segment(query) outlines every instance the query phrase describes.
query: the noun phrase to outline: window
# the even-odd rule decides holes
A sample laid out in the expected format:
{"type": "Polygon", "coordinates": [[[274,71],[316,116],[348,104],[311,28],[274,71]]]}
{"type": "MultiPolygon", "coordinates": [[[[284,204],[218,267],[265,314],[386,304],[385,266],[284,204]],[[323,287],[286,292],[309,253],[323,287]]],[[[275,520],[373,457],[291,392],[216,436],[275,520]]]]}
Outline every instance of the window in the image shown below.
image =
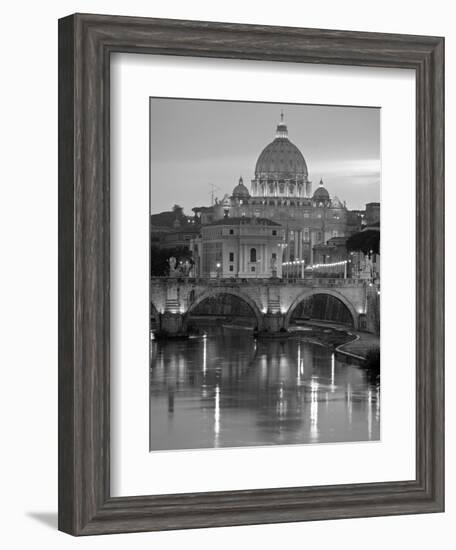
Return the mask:
{"type": "Polygon", "coordinates": [[[277,254],[276,253],[272,253],[272,259],[276,260],[277,258],[277,254]]]}
{"type": "Polygon", "coordinates": [[[272,230],[272,235],[275,236],[277,235],[277,231],[276,230],[272,230]]]}
{"type": "Polygon", "coordinates": [[[234,266],[232,265],[229,266],[229,270],[230,272],[234,271],[234,266]]]}
{"type": "Polygon", "coordinates": [[[255,272],[256,270],[255,266],[252,266],[251,268],[251,272],[255,272]]]}
{"type": "Polygon", "coordinates": [[[255,248],[251,248],[250,253],[250,262],[255,262],[257,261],[257,257],[256,250],[255,248]]]}
{"type": "Polygon", "coordinates": [[[230,235],[233,235],[234,234],[234,230],[232,229],[230,229],[229,232],[230,235]]]}
{"type": "Polygon", "coordinates": [[[229,261],[232,262],[234,261],[234,252],[230,252],[229,255],[229,261]]]}

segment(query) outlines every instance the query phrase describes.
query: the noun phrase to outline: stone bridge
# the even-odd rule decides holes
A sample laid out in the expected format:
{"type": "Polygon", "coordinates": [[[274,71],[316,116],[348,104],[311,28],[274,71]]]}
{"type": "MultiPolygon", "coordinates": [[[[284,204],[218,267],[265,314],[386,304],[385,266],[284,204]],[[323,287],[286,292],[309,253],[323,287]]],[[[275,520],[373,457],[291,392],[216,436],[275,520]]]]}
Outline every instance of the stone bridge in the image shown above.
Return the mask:
{"type": "Polygon", "coordinates": [[[320,294],[330,295],[342,302],[350,312],[354,329],[378,332],[379,305],[378,288],[369,281],[357,279],[338,279],[322,278],[296,279],[292,280],[273,278],[244,279],[153,277],[150,281],[151,314],[155,318],[160,331],[165,334],[174,335],[185,334],[189,317],[196,306],[206,299],[222,294],[232,295],[241,299],[249,305],[257,319],[257,331],[272,333],[288,329],[293,312],[302,301],[310,296],[320,294]]]}

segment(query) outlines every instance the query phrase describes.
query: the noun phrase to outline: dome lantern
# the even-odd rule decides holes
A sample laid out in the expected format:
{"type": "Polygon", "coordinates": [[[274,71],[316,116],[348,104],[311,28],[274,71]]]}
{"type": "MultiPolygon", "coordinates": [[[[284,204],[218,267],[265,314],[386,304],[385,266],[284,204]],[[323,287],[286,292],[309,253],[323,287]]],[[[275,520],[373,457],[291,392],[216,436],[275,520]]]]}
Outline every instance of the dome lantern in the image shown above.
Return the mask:
{"type": "Polygon", "coordinates": [[[276,132],[276,139],[288,139],[288,132],[286,124],[284,122],[284,115],[282,110],[281,113],[281,120],[277,127],[276,132]]]}

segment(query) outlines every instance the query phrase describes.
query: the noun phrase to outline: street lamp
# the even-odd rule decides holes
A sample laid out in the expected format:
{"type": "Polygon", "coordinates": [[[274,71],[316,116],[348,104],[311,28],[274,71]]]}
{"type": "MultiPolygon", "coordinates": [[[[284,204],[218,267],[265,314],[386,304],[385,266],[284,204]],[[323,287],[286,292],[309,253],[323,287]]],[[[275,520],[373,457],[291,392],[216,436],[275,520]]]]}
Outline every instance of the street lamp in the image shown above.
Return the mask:
{"type": "Polygon", "coordinates": [[[217,262],[216,265],[217,276],[220,277],[220,273],[221,263],[219,262],[217,262]]]}

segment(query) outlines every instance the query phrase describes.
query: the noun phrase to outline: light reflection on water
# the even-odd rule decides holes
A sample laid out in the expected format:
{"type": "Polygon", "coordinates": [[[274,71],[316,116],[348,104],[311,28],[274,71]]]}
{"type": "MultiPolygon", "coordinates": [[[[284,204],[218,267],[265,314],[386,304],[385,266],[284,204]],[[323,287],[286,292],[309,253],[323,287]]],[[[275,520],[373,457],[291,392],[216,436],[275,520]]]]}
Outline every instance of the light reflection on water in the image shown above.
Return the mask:
{"type": "Polygon", "coordinates": [[[280,340],[255,340],[250,332],[219,328],[208,332],[207,336],[184,340],[153,341],[151,352],[150,397],[150,450],[161,450],[336,442],[379,440],[380,412],[379,389],[368,381],[363,371],[353,365],[339,362],[330,349],[303,341],[299,337],[280,340]]]}

